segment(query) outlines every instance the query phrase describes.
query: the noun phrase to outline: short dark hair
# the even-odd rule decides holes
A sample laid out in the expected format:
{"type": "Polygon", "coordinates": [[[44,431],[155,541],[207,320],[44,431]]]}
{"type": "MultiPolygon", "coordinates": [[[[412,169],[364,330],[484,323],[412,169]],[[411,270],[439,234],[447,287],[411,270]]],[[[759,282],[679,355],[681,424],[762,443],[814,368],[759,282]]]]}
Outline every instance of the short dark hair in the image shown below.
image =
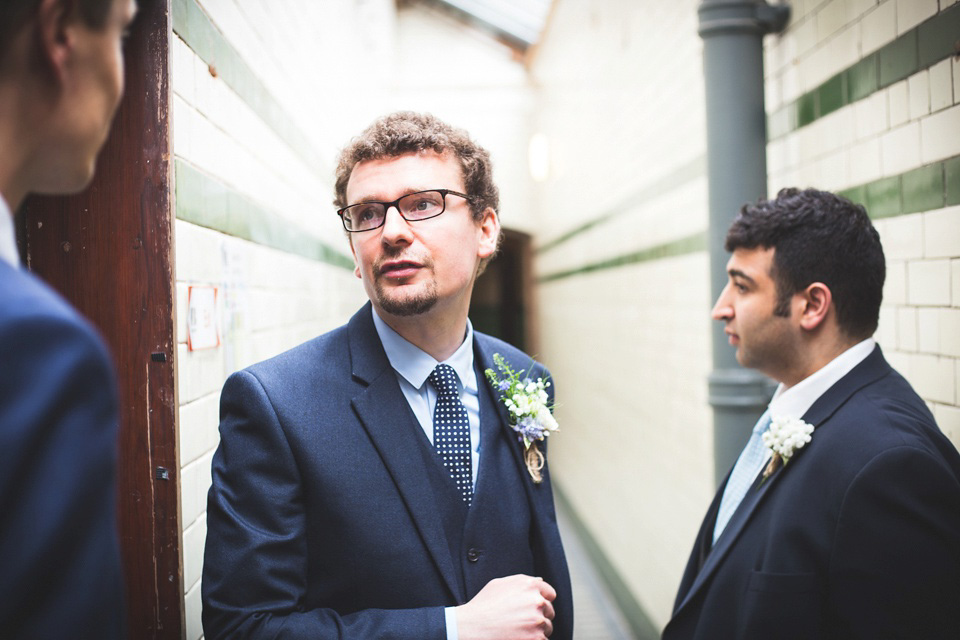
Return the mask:
{"type": "Polygon", "coordinates": [[[727,233],[725,245],[727,251],[758,248],[775,249],[771,276],[777,288],[776,315],[789,316],[789,299],[815,281],[824,283],[831,291],[840,329],[851,338],[864,339],[876,332],[885,276],[885,260],[879,236],[864,207],[833,193],[811,189],[786,188],[781,190],[773,200],[761,199],[755,204],[744,205],[727,233]]]}
{"type": "MultiPolygon", "coordinates": [[[[24,25],[28,19],[38,8],[41,0],[1,0],[0,5],[0,60],[5,55],[15,35],[24,25]]],[[[94,29],[101,29],[106,25],[114,0],[76,0],[76,7],[85,24],[94,29]]]]}
{"type": "Polygon", "coordinates": [[[334,205],[339,209],[351,204],[346,201],[346,188],[353,170],[361,162],[426,151],[433,151],[441,154],[450,151],[456,157],[462,169],[465,189],[474,218],[478,221],[482,220],[484,211],[488,208],[498,211],[499,203],[499,191],[493,180],[492,165],[489,152],[472,140],[467,132],[449,125],[430,114],[402,111],[380,117],[341,151],[336,172],[334,205]]]}

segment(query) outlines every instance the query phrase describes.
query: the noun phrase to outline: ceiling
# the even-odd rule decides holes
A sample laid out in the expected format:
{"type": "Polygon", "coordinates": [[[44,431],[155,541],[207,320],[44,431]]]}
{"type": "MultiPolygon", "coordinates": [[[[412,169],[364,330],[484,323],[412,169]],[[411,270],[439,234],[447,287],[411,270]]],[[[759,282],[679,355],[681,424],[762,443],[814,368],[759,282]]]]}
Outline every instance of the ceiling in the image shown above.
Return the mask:
{"type": "Polygon", "coordinates": [[[431,4],[448,10],[462,19],[491,32],[515,47],[524,50],[537,43],[545,26],[552,0],[423,0],[431,4]]]}

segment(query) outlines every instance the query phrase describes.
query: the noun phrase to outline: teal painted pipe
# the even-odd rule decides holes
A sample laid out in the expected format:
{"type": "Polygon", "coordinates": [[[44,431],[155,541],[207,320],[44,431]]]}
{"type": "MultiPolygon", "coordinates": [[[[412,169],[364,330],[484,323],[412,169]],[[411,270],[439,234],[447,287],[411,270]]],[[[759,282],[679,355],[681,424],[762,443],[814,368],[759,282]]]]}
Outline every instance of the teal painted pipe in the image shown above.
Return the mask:
{"type": "MultiPolygon", "coordinates": [[[[727,254],[723,247],[726,232],[742,205],[767,195],[765,110],[762,42],[764,35],[782,31],[789,19],[790,7],[783,4],[769,5],[762,0],[703,0],[699,7],[699,34],[704,42],[703,51],[707,124],[707,149],[709,208],[709,243],[712,305],[725,285],[727,254]]],[[[734,349],[728,345],[720,322],[714,322],[712,329],[713,370],[708,379],[709,401],[713,409],[715,479],[718,484],[729,471],[747,440],[756,420],[764,410],[773,389],[771,382],[760,373],[741,368],[736,361],[734,349]]]]}

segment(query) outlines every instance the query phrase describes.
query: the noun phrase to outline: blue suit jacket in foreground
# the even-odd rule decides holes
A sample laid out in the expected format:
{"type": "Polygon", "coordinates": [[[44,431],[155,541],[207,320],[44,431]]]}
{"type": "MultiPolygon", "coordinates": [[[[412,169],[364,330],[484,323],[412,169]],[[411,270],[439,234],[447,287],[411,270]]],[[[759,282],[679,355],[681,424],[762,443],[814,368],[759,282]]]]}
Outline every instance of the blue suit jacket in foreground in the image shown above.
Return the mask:
{"type": "Polygon", "coordinates": [[[663,640],[775,638],[779,640],[831,638],[877,640],[892,638],[931,640],[960,639],[960,456],[936,425],[928,409],[903,378],[887,364],[879,348],[819,398],[802,418],[815,427],[811,442],[760,486],[759,476],[711,551],[710,542],[724,485],[719,490],[701,528],[680,586],[673,617],[663,632],[663,640]]]}
{"type": "Polygon", "coordinates": [[[115,380],[110,362],[98,334],[56,293],[37,278],[0,260],[0,635],[4,638],[44,639],[81,638],[120,638],[123,607],[116,509],[117,422],[115,380]]]}
{"type": "MultiPolygon", "coordinates": [[[[369,302],[344,326],[229,377],[221,395],[221,444],[213,459],[213,481],[208,504],[208,528],[202,584],[204,632],[207,638],[375,639],[445,640],[444,607],[468,602],[490,579],[521,572],[541,576],[557,590],[554,640],[572,638],[573,610],[568,572],[556,522],[549,471],[540,485],[533,484],[522,463],[521,446],[506,421],[506,412],[480,374],[481,460],[473,506],[467,510],[405,399],[375,330],[369,302]]],[[[475,331],[474,354],[481,371],[491,366],[496,352],[533,377],[548,375],[538,364],[508,344],[475,331]]]]}

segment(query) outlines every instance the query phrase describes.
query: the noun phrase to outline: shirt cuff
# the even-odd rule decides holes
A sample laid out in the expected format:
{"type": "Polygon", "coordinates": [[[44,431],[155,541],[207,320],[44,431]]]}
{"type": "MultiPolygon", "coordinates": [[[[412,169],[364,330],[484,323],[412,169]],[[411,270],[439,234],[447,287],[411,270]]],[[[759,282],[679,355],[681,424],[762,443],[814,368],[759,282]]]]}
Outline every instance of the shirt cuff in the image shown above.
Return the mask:
{"type": "Polygon", "coordinates": [[[456,612],[454,607],[446,607],[444,610],[445,615],[446,635],[447,640],[459,640],[457,622],[456,612]]]}

